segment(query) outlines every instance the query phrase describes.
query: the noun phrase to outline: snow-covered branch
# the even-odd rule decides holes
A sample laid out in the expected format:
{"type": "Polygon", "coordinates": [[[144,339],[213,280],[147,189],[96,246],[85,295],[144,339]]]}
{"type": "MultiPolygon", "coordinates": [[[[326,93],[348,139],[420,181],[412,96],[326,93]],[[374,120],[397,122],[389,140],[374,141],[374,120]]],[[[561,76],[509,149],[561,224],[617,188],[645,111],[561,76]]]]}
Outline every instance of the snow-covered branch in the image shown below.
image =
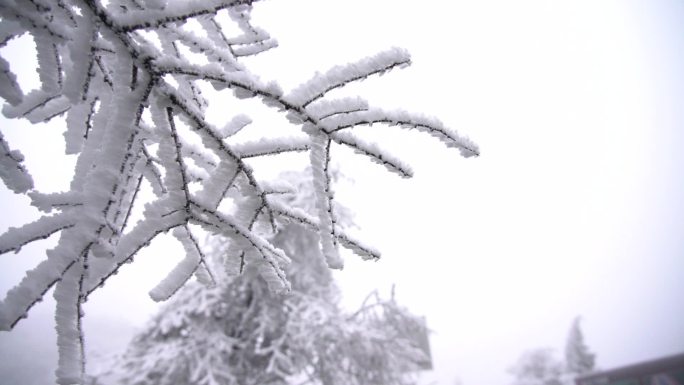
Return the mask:
{"type": "MultiPolygon", "coordinates": [[[[0,95],[6,102],[1,111],[8,119],[26,119],[33,123],[65,119],[67,128],[64,134],[66,152],[77,157],[74,173],[68,192],[47,194],[37,190],[18,150],[0,132],[0,179],[13,193],[29,195],[32,204],[44,213],[40,219],[0,234],[0,254],[19,250],[25,245],[55,235],[58,242],[0,303],[0,328],[9,330],[54,286],[58,317],[57,323],[60,358],[57,381],[61,384],[83,383],[82,304],[160,234],[172,230],[187,256],[152,292],[154,299],[168,299],[194,274],[200,279],[220,286],[223,276],[238,275],[252,269],[275,291],[287,291],[292,286],[285,269],[291,256],[270,241],[283,227],[296,222],[309,230],[329,268],[341,268],[343,264],[340,245],[367,259],[379,259],[379,252],[346,234],[344,216],[336,209],[335,180],[331,164],[335,146],[346,146],[406,178],[412,175],[411,167],[376,143],[367,143],[347,128],[362,130],[373,124],[398,126],[434,136],[466,157],[479,155],[477,146],[439,121],[419,114],[374,108],[361,98],[332,98],[331,90],[410,64],[409,53],[397,47],[317,75],[286,94],[276,82],[263,81],[242,62],[242,56],[262,54],[278,45],[275,39],[250,19],[253,0],[136,1],[61,0],[57,1],[7,0],[0,3],[0,46],[25,33],[36,42],[39,88],[24,91],[12,69],[19,58],[0,57],[0,95]],[[249,125],[253,119],[237,110],[224,126],[218,126],[207,118],[208,101],[201,92],[206,81],[219,91],[229,89],[236,105],[243,99],[257,99],[283,117],[281,123],[301,128],[303,136],[266,136],[256,141],[235,143],[237,133],[258,128],[249,125]],[[254,157],[277,157],[290,152],[308,153],[311,173],[307,210],[284,201],[303,192],[256,177],[254,157]],[[191,229],[210,233],[230,244],[220,274],[209,266],[191,229]],[[226,13],[239,32],[229,37],[226,22],[217,14],[226,13]],[[149,183],[155,196],[144,203],[139,192],[149,183]],[[189,28],[190,20],[198,22],[200,28],[189,28]],[[143,216],[135,223],[131,223],[140,210],[143,216]]],[[[279,356],[269,364],[275,372],[288,361],[279,356]]],[[[281,74],[263,74],[273,79],[281,74]]]]}
{"type": "Polygon", "coordinates": [[[39,220],[24,225],[18,228],[10,228],[4,233],[0,235],[0,255],[12,251],[18,252],[22,246],[41,239],[46,239],[53,234],[60,231],[74,226],[76,219],[63,213],[59,213],[51,216],[42,216],[39,220]]]}
{"type": "Polygon", "coordinates": [[[399,48],[394,48],[381,52],[371,57],[362,59],[357,62],[341,66],[334,67],[324,74],[318,74],[292,91],[288,96],[288,101],[295,105],[305,107],[311,103],[325,96],[328,92],[341,87],[351,82],[362,80],[374,75],[384,73],[397,67],[408,66],[410,63],[410,55],[406,50],[399,48]]]}
{"type": "Polygon", "coordinates": [[[201,16],[214,14],[221,10],[233,7],[243,7],[251,4],[257,0],[207,0],[203,1],[195,0],[190,1],[176,2],[172,4],[168,4],[162,9],[147,9],[125,13],[117,17],[118,30],[122,32],[130,32],[141,29],[152,29],[176,22],[180,22],[201,16]]]}
{"type": "Polygon", "coordinates": [[[5,140],[1,132],[0,133],[0,177],[6,186],[16,193],[23,193],[33,188],[33,182],[32,178],[22,163],[24,158],[20,151],[10,149],[9,145],[5,140]]]}

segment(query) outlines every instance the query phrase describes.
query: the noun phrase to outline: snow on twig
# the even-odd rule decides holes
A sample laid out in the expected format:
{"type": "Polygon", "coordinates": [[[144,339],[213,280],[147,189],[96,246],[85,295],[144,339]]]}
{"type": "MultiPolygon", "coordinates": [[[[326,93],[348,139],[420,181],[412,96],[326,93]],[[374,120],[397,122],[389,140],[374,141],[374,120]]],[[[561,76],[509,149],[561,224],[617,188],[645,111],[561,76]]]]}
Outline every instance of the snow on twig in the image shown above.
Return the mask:
{"type": "MultiPolygon", "coordinates": [[[[39,88],[24,93],[13,71],[14,58],[0,58],[0,96],[7,102],[2,108],[5,117],[38,123],[66,115],[65,150],[77,159],[71,186],[65,193],[47,194],[37,191],[20,155],[0,133],[0,178],[16,194],[28,193],[33,205],[44,213],[40,219],[0,234],[0,254],[19,250],[24,246],[58,233],[57,245],[0,301],[0,329],[10,329],[55,286],[59,351],[58,383],[82,383],[84,362],[81,307],[86,298],[118,273],[159,235],[171,230],[183,246],[186,257],[150,294],[159,301],[170,297],[194,274],[208,283],[216,283],[221,277],[241,274],[252,266],[272,291],[288,291],[292,286],[284,270],[291,257],[271,241],[285,222],[297,222],[311,231],[329,268],[341,268],[344,264],[338,249],[344,246],[365,259],[379,259],[379,251],[350,237],[345,231],[344,215],[336,211],[335,180],[330,161],[336,146],[348,147],[406,178],[413,174],[409,166],[377,144],[364,141],[348,129],[362,130],[375,123],[397,126],[433,136],[466,157],[479,155],[477,145],[437,120],[417,114],[371,108],[363,98],[332,98],[329,92],[354,82],[411,64],[407,51],[396,47],[316,75],[285,95],[278,82],[265,82],[249,70],[241,56],[258,55],[277,46],[276,40],[249,19],[253,0],[130,1],[7,1],[0,5],[0,47],[14,37],[27,33],[36,42],[39,88]],[[217,90],[230,89],[235,100],[256,98],[304,132],[303,136],[268,135],[252,142],[232,143],[239,131],[255,130],[250,117],[233,110],[224,127],[215,127],[207,117],[208,100],[201,94],[201,82],[208,82],[217,90]],[[307,210],[286,205],[280,199],[302,193],[286,185],[257,179],[255,157],[278,157],[290,152],[307,153],[313,178],[309,182],[311,193],[307,210]],[[189,227],[215,235],[229,244],[221,273],[211,269],[189,227]],[[238,36],[228,36],[216,15],[226,11],[239,30],[238,36]],[[154,194],[150,202],[141,202],[141,189],[149,183],[154,194]],[[187,57],[181,46],[204,58],[201,65],[187,57]],[[204,32],[183,27],[183,23],[196,19],[204,32]],[[133,225],[137,206],[143,204],[142,217],[133,225]]],[[[271,364],[287,363],[284,357],[276,357],[271,364]]]]}

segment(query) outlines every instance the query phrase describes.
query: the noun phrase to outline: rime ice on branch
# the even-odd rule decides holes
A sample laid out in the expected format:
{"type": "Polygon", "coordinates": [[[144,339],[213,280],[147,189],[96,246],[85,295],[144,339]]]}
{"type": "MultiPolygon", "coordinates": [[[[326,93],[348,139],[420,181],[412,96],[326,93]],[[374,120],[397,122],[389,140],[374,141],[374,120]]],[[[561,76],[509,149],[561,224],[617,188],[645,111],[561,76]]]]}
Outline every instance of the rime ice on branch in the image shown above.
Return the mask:
{"type": "Polygon", "coordinates": [[[11,289],[0,305],[0,329],[9,330],[55,285],[56,319],[60,359],[57,374],[59,384],[83,383],[82,303],[159,234],[171,230],[189,255],[149,294],[156,299],[167,299],[194,274],[209,282],[212,275],[193,232],[201,230],[224,237],[230,245],[225,270],[239,275],[247,265],[255,266],[272,291],[288,291],[289,283],[283,269],[290,258],[268,240],[268,235],[289,222],[299,222],[316,230],[324,257],[330,267],[341,268],[340,245],[365,258],[377,258],[379,253],[351,238],[337,221],[329,166],[332,146],[346,146],[406,178],[412,175],[410,167],[375,144],[364,142],[348,129],[378,123],[413,129],[434,136],[466,157],[479,155],[477,146],[434,119],[401,111],[387,111],[371,107],[362,99],[332,99],[328,92],[359,80],[411,64],[408,52],[397,48],[319,74],[286,95],[276,83],[264,83],[239,61],[240,57],[259,54],[276,46],[275,40],[250,22],[251,0],[218,1],[110,0],[106,6],[95,0],[5,0],[0,7],[0,45],[21,34],[29,33],[37,47],[40,88],[23,93],[12,71],[12,58],[0,58],[0,94],[7,102],[2,109],[5,117],[40,122],[66,115],[67,130],[64,134],[67,152],[78,156],[70,191],[59,194],[43,194],[35,190],[21,157],[2,136],[1,174],[5,186],[18,193],[28,192],[34,205],[49,215],[0,235],[0,252],[16,251],[26,244],[59,232],[58,244],[46,253],[46,258],[11,289]],[[307,139],[270,138],[237,146],[227,140],[251,121],[240,114],[225,127],[215,127],[204,117],[207,104],[197,85],[204,80],[218,89],[229,89],[236,98],[256,98],[280,112],[305,133],[307,139]],[[257,180],[246,158],[269,156],[293,151],[309,153],[317,209],[314,217],[272,199],[279,191],[257,180]],[[143,180],[151,183],[156,197],[145,205],[143,218],[135,225],[128,222],[143,180]],[[241,31],[238,36],[227,36],[216,16],[225,12],[241,31]],[[237,191],[230,214],[219,210],[228,190],[237,191]],[[187,59],[180,46],[206,58],[205,66],[187,59]],[[194,18],[204,31],[187,28],[185,22],[194,18]],[[199,137],[200,146],[187,138],[188,133],[199,137]]]}

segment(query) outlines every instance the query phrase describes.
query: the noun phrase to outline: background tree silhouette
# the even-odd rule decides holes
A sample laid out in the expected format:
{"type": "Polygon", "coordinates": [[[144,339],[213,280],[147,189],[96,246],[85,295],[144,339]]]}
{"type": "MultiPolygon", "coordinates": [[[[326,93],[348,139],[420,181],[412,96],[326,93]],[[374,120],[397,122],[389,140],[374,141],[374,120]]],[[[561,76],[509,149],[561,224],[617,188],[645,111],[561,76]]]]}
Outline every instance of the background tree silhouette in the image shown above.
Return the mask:
{"type": "MultiPolygon", "coordinates": [[[[191,383],[200,385],[265,384],[413,384],[412,375],[429,363],[430,358],[420,337],[428,338],[424,322],[397,304],[394,299],[382,300],[375,291],[356,312],[348,313],[340,308],[337,288],[321,254],[315,230],[300,224],[290,223],[280,228],[269,241],[293,257],[286,269],[292,291],[286,295],[273,293],[262,280],[256,278],[258,271],[249,265],[240,276],[231,277],[218,267],[225,263],[227,246],[215,238],[207,255],[207,261],[220,276],[215,286],[208,288],[196,282],[190,283],[180,290],[131,343],[125,354],[111,364],[108,373],[95,378],[99,384],[169,384],[191,383]]],[[[309,174],[289,173],[280,178],[297,186],[297,193],[280,195],[279,199],[290,206],[306,211],[315,210],[309,174]]],[[[345,210],[339,210],[338,223],[350,225],[350,217],[345,210]]]]}
{"type": "Polygon", "coordinates": [[[553,349],[547,348],[539,348],[527,351],[520,357],[515,365],[510,371],[515,377],[514,385],[563,385],[562,377],[563,371],[563,366],[554,355],[553,349]]]}
{"type": "Polygon", "coordinates": [[[583,334],[580,323],[582,318],[578,316],[573,321],[570,331],[569,331],[565,348],[565,359],[566,371],[576,376],[588,373],[595,369],[595,354],[591,353],[588,347],[585,343],[583,334]]]}
{"type": "Polygon", "coordinates": [[[523,353],[516,364],[509,371],[515,376],[515,384],[520,385],[573,385],[577,376],[589,373],[595,368],[595,354],[591,353],[588,347],[584,342],[583,334],[580,327],[580,319],[579,315],[573,321],[566,340],[564,360],[558,360],[552,348],[537,348],[523,353]]]}

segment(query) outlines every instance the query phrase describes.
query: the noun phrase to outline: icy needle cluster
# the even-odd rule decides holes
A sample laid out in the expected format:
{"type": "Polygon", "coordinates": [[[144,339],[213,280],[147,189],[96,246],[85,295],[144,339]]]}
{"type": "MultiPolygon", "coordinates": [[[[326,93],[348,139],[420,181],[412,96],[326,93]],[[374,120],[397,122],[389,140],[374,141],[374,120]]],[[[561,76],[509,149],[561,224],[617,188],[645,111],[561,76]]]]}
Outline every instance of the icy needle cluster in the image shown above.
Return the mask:
{"type": "Polygon", "coordinates": [[[170,231],[185,248],[187,256],[150,294],[156,300],[167,299],[195,274],[208,283],[213,279],[193,231],[202,230],[224,237],[231,245],[225,268],[237,275],[251,264],[273,291],[288,291],[289,283],[283,269],[290,258],[263,235],[293,221],[315,229],[323,255],[329,267],[342,268],[338,247],[346,247],[365,258],[378,258],[377,251],[350,238],[336,221],[329,166],[331,146],[346,146],[404,177],[412,176],[410,168],[396,157],[352,134],[349,128],[379,123],[414,129],[434,136],[466,157],[478,155],[477,146],[433,119],[404,112],[371,108],[362,99],[331,99],[328,93],[349,83],[411,63],[407,52],[396,48],[319,74],[287,94],[276,83],[264,83],[241,63],[240,57],[263,53],[277,44],[266,32],[250,23],[251,0],[166,1],[162,0],[110,0],[104,4],[95,0],[4,0],[0,5],[0,47],[16,36],[29,33],[37,47],[40,88],[24,92],[12,71],[11,58],[0,58],[0,96],[6,100],[2,113],[8,118],[24,118],[36,123],[65,115],[68,128],[64,134],[67,152],[78,156],[69,192],[45,194],[35,190],[22,156],[0,135],[0,176],[7,187],[18,193],[27,193],[35,206],[46,213],[42,218],[0,235],[0,253],[18,251],[22,246],[58,233],[58,243],[0,303],[0,329],[9,330],[54,286],[59,352],[58,384],[82,383],[84,366],[81,304],[158,235],[170,231]],[[239,114],[224,127],[215,127],[204,116],[208,102],[200,93],[200,82],[209,82],[217,89],[228,89],[236,98],[257,98],[283,114],[306,134],[306,140],[270,138],[237,146],[226,140],[248,124],[250,119],[239,114]],[[282,190],[258,181],[246,158],[275,155],[289,151],[309,152],[317,210],[314,217],[271,199],[282,190]],[[145,205],[142,219],[132,226],[128,222],[143,180],[151,185],[156,197],[145,205]],[[240,32],[228,37],[217,17],[227,13],[240,32]],[[232,211],[219,210],[229,190],[239,192],[232,200],[232,211]],[[206,59],[203,65],[185,56],[187,50],[206,59]],[[191,20],[202,29],[185,26],[191,20]],[[190,133],[199,140],[188,140],[190,133]]]}

